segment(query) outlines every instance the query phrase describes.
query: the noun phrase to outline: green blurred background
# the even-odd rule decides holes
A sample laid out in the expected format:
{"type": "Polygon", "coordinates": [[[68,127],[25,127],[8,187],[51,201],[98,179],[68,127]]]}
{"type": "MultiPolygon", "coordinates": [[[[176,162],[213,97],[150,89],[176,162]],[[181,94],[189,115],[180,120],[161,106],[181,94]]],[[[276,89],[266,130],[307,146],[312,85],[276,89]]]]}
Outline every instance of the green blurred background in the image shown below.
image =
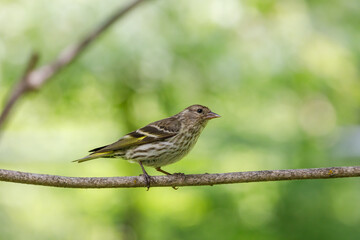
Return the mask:
{"type": "MultiPolygon", "coordinates": [[[[360,147],[360,84],[359,80],[360,50],[360,3],[356,0],[307,1],[303,0],[200,0],[165,1],[159,0],[145,3],[118,22],[72,65],[64,70],[39,91],[24,98],[17,107],[0,141],[0,168],[69,176],[120,176],[137,175],[141,173],[139,166],[122,160],[97,160],[83,164],[75,164],[70,161],[84,156],[89,149],[115,141],[124,134],[148,123],[174,114],[191,104],[204,104],[223,117],[209,123],[195,148],[184,160],[163,169],[172,172],[201,173],[359,165],[360,147]]],[[[360,179],[333,179],[224,185],[209,187],[183,187],[176,191],[171,188],[152,188],[148,193],[145,189],[106,189],[98,190],[62,189],[7,183],[0,183],[0,239],[160,239],[360,239],[360,179]]],[[[0,100],[3,106],[6,95],[22,73],[30,53],[35,50],[41,54],[41,64],[49,63],[65,47],[78,40],[126,1],[64,0],[0,0],[0,100]]],[[[148,167],[149,175],[159,174],[148,167]]]]}

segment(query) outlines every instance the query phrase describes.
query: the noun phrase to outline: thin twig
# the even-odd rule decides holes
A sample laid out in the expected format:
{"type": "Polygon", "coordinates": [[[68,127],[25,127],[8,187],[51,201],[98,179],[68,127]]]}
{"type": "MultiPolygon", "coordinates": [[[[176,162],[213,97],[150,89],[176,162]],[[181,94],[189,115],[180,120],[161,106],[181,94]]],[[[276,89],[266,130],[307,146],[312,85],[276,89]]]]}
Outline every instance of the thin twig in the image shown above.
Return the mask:
{"type": "Polygon", "coordinates": [[[54,75],[60,72],[60,70],[67,66],[83,53],[85,49],[103,33],[115,22],[139,4],[146,0],[134,0],[124,7],[121,8],[108,18],[104,23],[97,27],[83,38],[80,42],[63,50],[54,61],[37,69],[33,69],[37,61],[37,56],[35,60],[30,60],[24,75],[19,82],[14,88],[10,96],[5,105],[0,117],[0,129],[3,128],[5,120],[7,119],[16,102],[27,93],[38,89],[54,75]]]}
{"type": "MultiPolygon", "coordinates": [[[[300,169],[276,170],[255,171],[212,174],[181,175],[159,176],[155,176],[151,177],[151,187],[197,186],[208,185],[228,184],[235,183],[261,182],[270,181],[293,180],[314,179],[344,178],[349,177],[360,177],[360,166],[355,166],[351,167],[340,167],[322,168],[300,169]]],[[[57,187],[68,188],[125,188],[146,187],[146,182],[142,176],[116,177],[69,177],[53,175],[31,173],[0,169],[0,181],[37,185],[57,187]]]]}
{"type": "Polygon", "coordinates": [[[12,92],[10,94],[7,103],[4,108],[3,111],[0,116],[0,125],[1,127],[4,123],[12,108],[16,102],[25,92],[31,90],[28,86],[29,75],[31,71],[35,68],[39,58],[37,54],[33,53],[28,61],[26,69],[23,75],[20,80],[14,88],[12,92]]]}

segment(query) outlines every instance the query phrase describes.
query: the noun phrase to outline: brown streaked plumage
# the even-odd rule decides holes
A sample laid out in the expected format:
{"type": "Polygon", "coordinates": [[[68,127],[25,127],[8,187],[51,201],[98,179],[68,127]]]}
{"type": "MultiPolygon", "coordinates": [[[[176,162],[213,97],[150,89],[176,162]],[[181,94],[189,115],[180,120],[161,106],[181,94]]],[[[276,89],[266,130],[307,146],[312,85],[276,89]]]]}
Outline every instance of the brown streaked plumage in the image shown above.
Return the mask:
{"type": "Polygon", "coordinates": [[[122,158],[130,161],[139,163],[142,169],[148,188],[150,187],[150,177],[142,165],[154,167],[158,171],[167,174],[169,173],[161,169],[161,167],[175,162],[180,160],[190,151],[197,141],[208,120],[220,117],[218,114],[214,113],[207,107],[200,105],[191,105],[176,115],[149,124],[144,127],[130,133],[121,138],[112,144],[90,150],[91,154],[75,161],[80,163],[86,161],[98,158],[122,158]]]}

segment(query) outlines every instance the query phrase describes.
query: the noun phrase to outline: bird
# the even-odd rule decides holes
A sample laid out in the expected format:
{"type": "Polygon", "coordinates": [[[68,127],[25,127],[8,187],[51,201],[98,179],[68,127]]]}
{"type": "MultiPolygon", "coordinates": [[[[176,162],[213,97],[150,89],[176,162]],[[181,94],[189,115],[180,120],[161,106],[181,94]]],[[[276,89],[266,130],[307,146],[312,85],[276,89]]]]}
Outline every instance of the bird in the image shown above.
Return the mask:
{"type": "Polygon", "coordinates": [[[196,143],[199,137],[209,120],[220,117],[221,116],[213,112],[206,106],[196,104],[188,107],[173,116],[157,121],[151,123],[127,134],[114,143],[90,150],[90,154],[80,159],[73,161],[80,163],[99,158],[120,158],[140,164],[148,191],[150,187],[150,177],[143,166],[149,166],[166,175],[172,175],[170,172],[164,171],[161,167],[174,163],[180,160],[189,153],[196,143]]]}

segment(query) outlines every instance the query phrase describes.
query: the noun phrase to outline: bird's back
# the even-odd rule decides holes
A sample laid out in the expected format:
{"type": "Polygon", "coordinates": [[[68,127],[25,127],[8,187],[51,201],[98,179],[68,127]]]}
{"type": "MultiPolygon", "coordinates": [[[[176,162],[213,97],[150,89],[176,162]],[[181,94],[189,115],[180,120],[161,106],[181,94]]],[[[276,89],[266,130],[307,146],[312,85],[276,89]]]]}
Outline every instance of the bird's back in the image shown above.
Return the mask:
{"type": "Polygon", "coordinates": [[[127,160],[137,161],[141,161],[145,165],[155,167],[159,167],[171,164],[181,159],[186,156],[196,143],[204,127],[201,126],[189,129],[185,125],[184,128],[180,130],[178,134],[165,140],[146,144],[135,146],[125,151],[125,152],[121,157],[127,160]]]}

